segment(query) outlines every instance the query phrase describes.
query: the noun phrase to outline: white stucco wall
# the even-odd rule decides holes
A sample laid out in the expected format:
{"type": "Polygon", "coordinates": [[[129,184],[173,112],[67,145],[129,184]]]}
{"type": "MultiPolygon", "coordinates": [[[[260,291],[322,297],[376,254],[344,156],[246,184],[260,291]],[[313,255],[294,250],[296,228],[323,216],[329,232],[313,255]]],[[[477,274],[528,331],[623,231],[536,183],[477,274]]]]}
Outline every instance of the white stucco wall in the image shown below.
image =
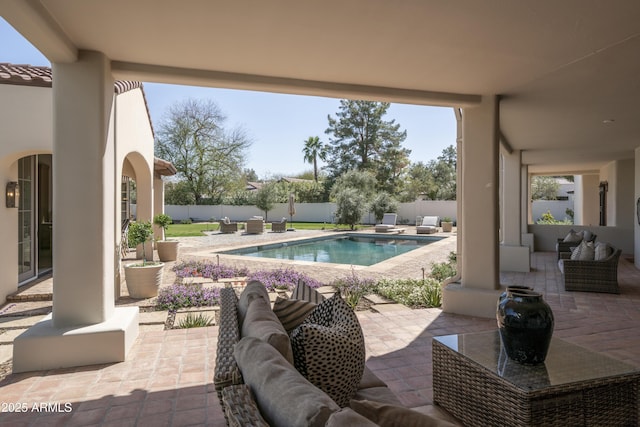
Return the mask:
{"type": "MultiPolygon", "coordinates": [[[[17,160],[26,156],[53,152],[53,101],[52,88],[0,84],[0,127],[0,185],[3,194],[7,182],[18,180],[17,160]]],[[[130,153],[136,153],[138,159],[136,172],[146,183],[141,186],[148,189],[146,197],[142,195],[139,187],[138,197],[147,205],[148,216],[152,214],[152,188],[154,149],[153,133],[141,89],[135,89],[115,96],[115,113],[113,117],[115,127],[116,153],[115,175],[117,181],[113,185],[113,196],[116,202],[115,223],[113,239],[118,243],[120,239],[119,227],[120,221],[120,178],[125,157],[130,153]]],[[[17,290],[18,278],[18,210],[6,208],[3,199],[0,205],[0,235],[4,241],[0,248],[0,304],[4,302],[7,295],[17,290]]],[[[120,282],[117,276],[114,282],[120,282]]]]}
{"type": "Polygon", "coordinates": [[[34,87],[0,84],[0,117],[0,186],[3,196],[0,205],[0,233],[3,243],[0,247],[0,305],[4,302],[7,295],[17,290],[18,274],[18,209],[5,207],[4,194],[7,181],[18,181],[18,167],[17,160],[25,156],[42,153],[51,153],[52,147],[52,97],[50,88],[34,87]]]}

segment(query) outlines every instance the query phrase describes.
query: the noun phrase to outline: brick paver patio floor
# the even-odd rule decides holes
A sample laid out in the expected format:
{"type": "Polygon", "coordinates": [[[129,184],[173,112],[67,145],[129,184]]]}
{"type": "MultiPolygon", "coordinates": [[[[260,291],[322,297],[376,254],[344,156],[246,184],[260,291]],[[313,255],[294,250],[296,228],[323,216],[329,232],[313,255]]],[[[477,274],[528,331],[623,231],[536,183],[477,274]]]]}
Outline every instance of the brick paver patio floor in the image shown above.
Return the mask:
{"type": "MultiPolygon", "coordinates": [[[[0,413],[0,425],[14,426],[63,425],[102,426],[177,426],[196,425],[225,426],[224,420],[212,382],[218,328],[213,327],[186,330],[141,331],[126,362],[115,364],[9,375],[0,384],[1,409],[15,411],[0,413]],[[24,412],[15,412],[17,407],[24,412]]],[[[554,335],[640,367],[640,273],[629,261],[621,260],[619,270],[621,295],[573,293],[563,291],[561,276],[555,264],[555,253],[533,253],[531,273],[503,273],[502,284],[527,284],[542,292],[554,311],[556,322],[554,335]]],[[[358,313],[365,335],[367,350],[367,365],[384,380],[407,406],[416,407],[432,401],[431,338],[438,335],[488,330],[496,328],[495,320],[475,318],[442,313],[439,309],[405,310],[358,313]]]]}

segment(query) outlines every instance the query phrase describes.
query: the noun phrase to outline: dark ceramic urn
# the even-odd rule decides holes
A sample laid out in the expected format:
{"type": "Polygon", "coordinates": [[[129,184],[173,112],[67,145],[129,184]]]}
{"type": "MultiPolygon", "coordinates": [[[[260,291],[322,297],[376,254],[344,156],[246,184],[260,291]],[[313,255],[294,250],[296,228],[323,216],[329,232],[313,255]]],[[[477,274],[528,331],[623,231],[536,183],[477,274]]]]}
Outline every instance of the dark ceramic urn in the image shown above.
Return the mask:
{"type": "Polygon", "coordinates": [[[502,344],[509,358],[523,364],[536,365],[544,362],[547,354],[554,327],[554,318],[550,307],[543,299],[541,294],[530,290],[522,289],[508,289],[505,296],[500,299],[498,303],[496,317],[502,344]]]}

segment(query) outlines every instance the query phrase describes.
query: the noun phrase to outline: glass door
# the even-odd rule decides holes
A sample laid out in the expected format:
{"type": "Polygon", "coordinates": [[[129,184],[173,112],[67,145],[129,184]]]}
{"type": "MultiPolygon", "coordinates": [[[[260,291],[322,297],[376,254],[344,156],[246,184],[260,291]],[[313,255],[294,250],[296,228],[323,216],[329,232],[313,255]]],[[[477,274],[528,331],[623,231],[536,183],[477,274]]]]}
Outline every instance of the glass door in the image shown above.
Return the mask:
{"type": "Polygon", "coordinates": [[[18,243],[19,283],[21,284],[36,276],[51,270],[53,266],[52,241],[52,230],[53,226],[52,215],[53,190],[52,177],[52,154],[25,157],[19,160],[18,165],[19,182],[21,194],[19,206],[19,234],[18,243]]]}
{"type": "Polygon", "coordinates": [[[38,240],[37,245],[38,249],[37,256],[37,273],[41,274],[52,269],[53,265],[52,242],[52,234],[53,224],[52,211],[53,207],[52,203],[53,199],[52,166],[52,155],[37,155],[37,217],[38,221],[37,228],[37,232],[38,240]]]}
{"type": "Polygon", "coordinates": [[[34,178],[34,170],[35,156],[29,156],[19,160],[19,183],[21,196],[19,201],[18,220],[18,231],[19,229],[18,244],[19,282],[23,282],[35,276],[36,255],[34,249],[34,213],[33,209],[34,203],[34,194],[33,190],[34,178]]]}

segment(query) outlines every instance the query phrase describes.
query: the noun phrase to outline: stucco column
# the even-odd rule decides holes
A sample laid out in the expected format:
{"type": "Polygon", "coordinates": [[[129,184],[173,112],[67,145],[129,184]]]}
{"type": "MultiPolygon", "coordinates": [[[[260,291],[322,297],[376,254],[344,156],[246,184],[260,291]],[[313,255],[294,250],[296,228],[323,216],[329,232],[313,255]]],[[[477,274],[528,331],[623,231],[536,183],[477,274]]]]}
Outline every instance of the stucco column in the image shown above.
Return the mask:
{"type": "Polygon", "coordinates": [[[55,279],[53,313],[54,324],[60,327],[103,322],[112,315],[114,307],[113,286],[105,286],[106,276],[114,271],[113,256],[115,249],[113,240],[116,208],[113,195],[115,190],[113,133],[110,128],[114,91],[109,61],[104,55],[86,52],[76,64],[53,64],[54,129],[54,160],[53,170],[55,227],[53,231],[54,263],[55,279]]]}
{"type": "Polygon", "coordinates": [[[528,246],[522,246],[522,216],[521,212],[522,204],[521,182],[522,172],[520,150],[514,150],[510,153],[505,150],[501,153],[503,170],[501,178],[501,225],[502,239],[500,247],[500,271],[509,271],[530,272],[530,258],[528,246]]]}
{"type": "Polygon", "coordinates": [[[76,63],[53,64],[54,127],[53,132],[53,214],[54,218],[53,239],[54,261],[53,312],[14,340],[14,372],[123,361],[138,332],[138,307],[114,308],[114,280],[117,227],[118,194],[113,135],[113,111],[114,81],[111,75],[110,62],[105,55],[95,52],[80,52],[76,63]]]}
{"type": "Polygon", "coordinates": [[[462,117],[462,176],[461,183],[464,209],[459,209],[464,232],[462,247],[463,256],[458,266],[461,276],[460,281],[449,284],[443,289],[443,310],[447,312],[486,317],[494,317],[499,285],[498,221],[498,104],[495,96],[487,96],[478,106],[464,109],[462,117]]]}

